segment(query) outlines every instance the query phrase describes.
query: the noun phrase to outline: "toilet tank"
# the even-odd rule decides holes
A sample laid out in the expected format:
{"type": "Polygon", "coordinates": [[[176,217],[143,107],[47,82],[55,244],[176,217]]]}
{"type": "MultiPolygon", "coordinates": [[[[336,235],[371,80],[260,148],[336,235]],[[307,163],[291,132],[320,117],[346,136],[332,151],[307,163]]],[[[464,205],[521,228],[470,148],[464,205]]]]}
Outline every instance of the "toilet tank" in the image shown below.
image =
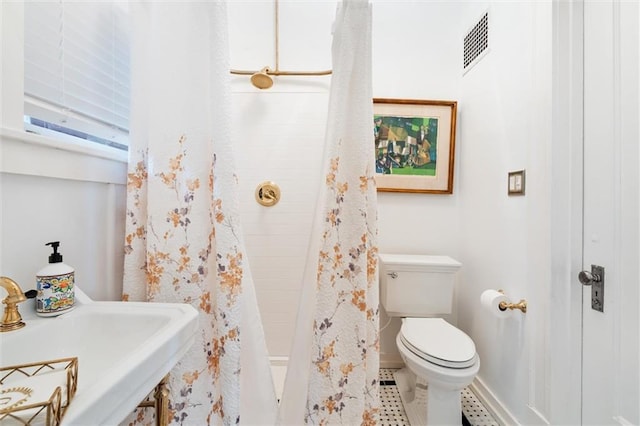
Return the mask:
{"type": "Polygon", "coordinates": [[[389,254],[379,254],[380,301],[389,316],[412,317],[424,317],[451,313],[453,298],[456,272],[460,269],[461,263],[447,256],[417,255],[389,254]]]}

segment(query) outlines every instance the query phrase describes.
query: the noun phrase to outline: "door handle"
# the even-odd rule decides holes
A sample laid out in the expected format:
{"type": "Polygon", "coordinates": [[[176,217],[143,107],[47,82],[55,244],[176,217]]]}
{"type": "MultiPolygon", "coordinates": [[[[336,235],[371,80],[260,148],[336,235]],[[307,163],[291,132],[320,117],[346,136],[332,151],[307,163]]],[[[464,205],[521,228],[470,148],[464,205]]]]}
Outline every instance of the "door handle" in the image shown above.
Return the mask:
{"type": "Polygon", "coordinates": [[[601,276],[588,271],[581,271],[578,276],[580,283],[586,286],[593,284],[594,282],[597,283],[601,282],[601,276]]]}
{"type": "Polygon", "coordinates": [[[605,271],[604,267],[596,265],[591,265],[591,271],[582,270],[578,275],[578,279],[583,286],[591,286],[591,308],[602,313],[604,309],[604,285],[605,271]]]}

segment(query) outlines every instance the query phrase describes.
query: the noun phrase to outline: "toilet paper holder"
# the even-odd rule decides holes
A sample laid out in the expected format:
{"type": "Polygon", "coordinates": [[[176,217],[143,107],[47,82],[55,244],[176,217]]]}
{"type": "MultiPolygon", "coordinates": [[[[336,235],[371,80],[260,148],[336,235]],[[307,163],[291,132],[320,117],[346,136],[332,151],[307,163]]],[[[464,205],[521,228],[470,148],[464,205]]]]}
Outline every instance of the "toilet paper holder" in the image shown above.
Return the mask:
{"type": "MultiPolygon", "coordinates": [[[[517,309],[522,311],[522,313],[526,313],[527,311],[527,303],[525,299],[521,299],[518,303],[505,302],[505,301],[500,302],[498,306],[501,311],[506,311],[507,309],[512,310],[513,310],[517,309]]],[[[499,293],[504,294],[504,291],[500,289],[501,290],[498,290],[499,293]]]]}

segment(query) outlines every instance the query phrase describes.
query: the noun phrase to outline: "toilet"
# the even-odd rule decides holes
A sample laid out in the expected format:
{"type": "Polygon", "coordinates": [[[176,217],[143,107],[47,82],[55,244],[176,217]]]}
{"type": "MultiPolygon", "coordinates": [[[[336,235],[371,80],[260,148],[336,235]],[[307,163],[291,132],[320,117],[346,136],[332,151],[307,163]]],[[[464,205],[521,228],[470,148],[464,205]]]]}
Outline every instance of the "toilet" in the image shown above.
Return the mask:
{"type": "Polygon", "coordinates": [[[461,391],[472,382],[479,370],[480,362],[473,341],[465,333],[437,316],[452,313],[455,276],[462,264],[446,256],[390,254],[379,254],[380,283],[380,302],[390,317],[402,317],[402,327],[396,338],[397,347],[405,364],[404,368],[394,374],[405,410],[412,426],[425,425],[461,425],[461,391]]]}

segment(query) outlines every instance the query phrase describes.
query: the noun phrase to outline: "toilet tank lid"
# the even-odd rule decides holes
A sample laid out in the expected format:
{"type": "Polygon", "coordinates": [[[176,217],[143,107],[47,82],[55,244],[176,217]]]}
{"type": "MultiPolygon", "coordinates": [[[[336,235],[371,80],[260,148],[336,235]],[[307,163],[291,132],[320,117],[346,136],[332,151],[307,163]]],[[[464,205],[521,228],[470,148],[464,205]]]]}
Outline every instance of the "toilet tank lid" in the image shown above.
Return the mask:
{"type": "Polygon", "coordinates": [[[379,253],[379,261],[388,266],[402,266],[400,265],[417,267],[424,266],[435,266],[454,269],[458,269],[462,266],[460,262],[447,256],[431,255],[394,254],[389,254],[379,253]]]}

